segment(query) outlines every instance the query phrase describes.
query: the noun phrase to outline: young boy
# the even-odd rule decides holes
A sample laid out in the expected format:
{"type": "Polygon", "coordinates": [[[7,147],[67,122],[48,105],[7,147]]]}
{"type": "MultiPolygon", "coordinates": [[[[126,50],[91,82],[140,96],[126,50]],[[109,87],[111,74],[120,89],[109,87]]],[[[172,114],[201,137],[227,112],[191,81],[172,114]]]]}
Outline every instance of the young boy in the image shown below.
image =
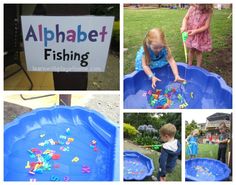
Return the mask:
{"type": "Polygon", "coordinates": [[[162,147],[161,154],[159,160],[159,168],[158,172],[157,177],[153,176],[152,177],[153,180],[164,181],[166,181],[166,173],[170,173],[173,172],[174,169],[176,164],[176,161],[181,152],[181,146],[177,139],[175,139],[176,129],[176,128],[173,124],[169,123],[164,125],[163,125],[159,131],[160,135],[161,138],[164,143],[162,147]]]}
{"type": "Polygon", "coordinates": [[[226,161],[226,153],[227,147],[229,136],[229,135],[226,131],[227,127],[225,123],[223,121],[219,126],[219,131],[220,133],[218,142],[219,146],[218,151],[218,160],[221,160],[224,164],[226,161]]]}

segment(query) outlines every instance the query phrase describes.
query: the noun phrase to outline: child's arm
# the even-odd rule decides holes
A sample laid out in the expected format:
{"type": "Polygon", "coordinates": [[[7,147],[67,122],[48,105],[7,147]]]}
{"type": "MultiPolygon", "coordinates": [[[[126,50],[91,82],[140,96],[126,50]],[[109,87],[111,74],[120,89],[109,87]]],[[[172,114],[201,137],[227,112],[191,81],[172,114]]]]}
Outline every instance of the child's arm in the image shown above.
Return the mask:
{"type": "Polygon", "coordinates": [[[198,136],[194,136],[196,137],[196,145],[200,144],[199,137],[198,136]]]}
{"type": "Polygon", "coordinates": [[[221,141],[218,142],[220,143],[228,143],[228,139],[228,138],[221,141]]]}
{"type": "Polygon", "coordinates": [[[142,65],[143,69],[146,74],[152,81],[152,88],[154,89],[156,86],[156,82],[158,81],[162,81],[156,77],[153,73],[150,68],[146,63],[145,57],[143,55],[142,60],[142,65]]]}
{"type": "Polygon", "coordinates": [[[189,36],[193,36],[194,35],[202,32],[205,31],[210,27],[211,19],[212,14],[211,13],[207,20],[204,26],[201,27],[197,29],[193,30],[189,30],[188,33],[189,36]]]}
{"type": "Polygon", "coordinates": [[[188,11],[183,19],[182,23],[182,27],[180,29],[181,33],[185,31],[187,31],[187,21],[189,17],[189,12],[191,11],[189,11],[191,7],[188,9],[188,11]]]}
{"type": "Polygon", "coordinates": [[[175,78],[174,82],[175,81],[176,82],[177,81],[182,82],[186,81],[179,76],[179,75],[177,66],[175,61],[173,57],[171,57],[168,61],[170,65],[175,78]]]}
{"type": "Polygon", "coordinates": [[[186,138],[185,142],[188,144],[189,144],[190,135],[186,138]]]}

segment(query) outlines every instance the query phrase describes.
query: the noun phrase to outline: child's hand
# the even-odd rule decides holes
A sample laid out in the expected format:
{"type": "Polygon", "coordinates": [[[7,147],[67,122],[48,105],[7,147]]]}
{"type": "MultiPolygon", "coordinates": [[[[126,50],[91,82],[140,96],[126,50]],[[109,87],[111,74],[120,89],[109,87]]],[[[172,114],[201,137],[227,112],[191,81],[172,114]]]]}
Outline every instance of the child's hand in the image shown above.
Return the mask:
{"type": "Polygon", "coordinates": [[[166,181],[166,177],[160,177],[160,181],[166,181]]]}
{"type": "Polygon", "coordinates": [[[152,88],[154,89],[156,87],[156,83],[157,81],[161,81],[161,80],[154,76],[152,78],[152,88]]]}
{"type": "Polygon", "coordinates": [[[182,82],[186,81],[186,80],[182,78],[178,75],[174,77],[176,78],[175,79],[174,82],[179,81],[177,82],[182,82]]]}
{"type": "Polygon", "coordinates": [[[186,27],[182,26],[180,29],[180,31],[181,33],[185,31],[186,31],[186,27]]]}
{"type": "Polygon", "coordinates": [[[189,36],[192,36],[198,33],[197,32],[196,30],[189,30],[188,33],[189,36]]]}

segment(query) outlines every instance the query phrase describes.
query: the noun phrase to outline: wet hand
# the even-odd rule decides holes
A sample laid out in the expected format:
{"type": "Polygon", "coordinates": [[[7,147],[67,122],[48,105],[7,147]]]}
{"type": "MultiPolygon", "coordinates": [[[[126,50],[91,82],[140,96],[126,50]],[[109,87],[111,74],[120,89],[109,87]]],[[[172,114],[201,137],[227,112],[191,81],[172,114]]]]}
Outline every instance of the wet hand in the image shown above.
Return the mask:
{"type": "Polygon", "coordinates": [[[179,76],[175,76],[175,78],[174,82],[185,82],[186,80],[182,78],[178,75],[179,76]]]}
{"type": "Polygon", "coordinates": [[[157,80],[158,81],[162,81],[161,80],[154,76],[152,78],[152,88],[155,89],[156,85],[157,80]]]}

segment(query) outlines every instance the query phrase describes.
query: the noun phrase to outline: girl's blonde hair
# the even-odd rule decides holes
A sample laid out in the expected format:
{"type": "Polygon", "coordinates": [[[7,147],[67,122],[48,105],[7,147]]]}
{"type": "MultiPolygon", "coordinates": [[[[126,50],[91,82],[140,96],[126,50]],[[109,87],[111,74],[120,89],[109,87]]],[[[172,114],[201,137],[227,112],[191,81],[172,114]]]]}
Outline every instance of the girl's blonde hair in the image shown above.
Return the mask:
{"type": "Polygon", "coordinates": [[[146,35],[143,41],[143,46],[144,50],[145,58],[147,65],[150,64],[150,55],[148,51],[148,46],[151,45],[152,42],[157,42],[157,41],[163,45],[167,50],[167,60],[168,60],[172,57],[171,52],[168,46],[167,45],[165,38],[164,32],[159,28],[154,28],[150,30],[146,35]]]}
{"type": "Polygon", "coordinates": [[[194,129],[191,133],[192,136],[195,132],[197,136],[198,134],[199,136],[199,130],[198,129],[194,129]]]}
{"type": "Polygon", "coordinates": [[[205,13],[212,13],[213,11],[213,4],[199,4],[200,8],[201,6],[201,11],[205,13]]]}

